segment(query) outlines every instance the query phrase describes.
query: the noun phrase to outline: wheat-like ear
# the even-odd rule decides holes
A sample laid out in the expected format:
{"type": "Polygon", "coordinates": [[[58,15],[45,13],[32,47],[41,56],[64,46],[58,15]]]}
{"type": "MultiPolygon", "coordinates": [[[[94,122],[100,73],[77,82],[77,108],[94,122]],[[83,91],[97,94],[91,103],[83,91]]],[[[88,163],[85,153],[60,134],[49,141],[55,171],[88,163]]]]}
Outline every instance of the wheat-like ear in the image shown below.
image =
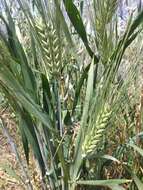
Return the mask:
{"type": "Polygon", "coordinates": [[[82,147],[83,155],[84,157],[96,150],[97,147],[102,138],[103,135],[109,120],[109,118],[111,114],[111,112],[109,110],[105,109],[104,110],[98,118],[97,116],[97,119],[95,123],[96,124],[93,124],[91,131],[87,134],[86,134],[84,142],[82,147]]]}
{"type": "Polygon", "coordinates": [[[112,19],[117,9],[118,5],[118,0],[95,0],[96,4],[95,2],[95,23],[96,31],[98,36],[101,41],[103,40],[106,28],[106,26],[112,19]]]}
{"type": "Polygon", "coordinates": [[[118,5],[118,0],[106,0],[106,9],[108,10],[107,13],[107,21],[105,22],[109,23],[112,19],[117,9],[118,5]]]}
{"type": "Polygon", "coordinates": [[[36,26],[41,43],[43,52],[44,52],[45,58],[44,56],[44,61],[47,68],[50,72],[52,74],[56,74],[56,75],[60,74],[60,72],[62,65],[62,58],[61,47],[59,41],[58,35],[57,35],[56,31],[52,25],[47,25],[49,26],[45,27],[44,24],[38,24],[37,22],[36,26]]]}
{"type": "Polygon", "coordinates": [[[95,7],[94,5],[95,11],[95,17],[97,18],[95,18],[98,23],[101,22],[102,25],[105,25],[109,23],[112,19],[117,9],[118,5],[118,0],[94,0],[95,2],[95,7]]]}
{"type": "MultiPolygon", "coordinates": [[[[106,62],[106,61],[110,55],[110,54],[112,50],[113,42],[112,43],[113,35],[112,37],[111,39],[111,34],[109,31],[112,30],[112,31],[114,30],[113,27],[115,25],[108,24],[111,23],[113,17],[117,9],[118,1],[119,0],[94,0],[94,4],[95,20],[95,24],[96,36],[98,44],[97,44],[103,63],[106,62]]],[[[112,33],[113,34],[113,31],[112,33]]]]}

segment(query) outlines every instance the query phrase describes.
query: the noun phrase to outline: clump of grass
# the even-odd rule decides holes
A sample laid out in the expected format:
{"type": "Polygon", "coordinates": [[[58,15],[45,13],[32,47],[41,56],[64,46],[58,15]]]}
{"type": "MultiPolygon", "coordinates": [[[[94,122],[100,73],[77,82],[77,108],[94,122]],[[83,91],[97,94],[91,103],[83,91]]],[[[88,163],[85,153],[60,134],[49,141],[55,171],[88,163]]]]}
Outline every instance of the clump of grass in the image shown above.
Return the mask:
{"type": "MultiPolygon", "coordinates": [[[[134,77],[132,71],[129,76],[121,81],[117,80],[118,71],[126,49],[134,40],[140,31],[139,26],[142,24],[143,10],[133,22],[131,17],[124,35],[114,44],[115,36],[111,26],[117,23],[112,23],[114,15],[116,11],[116,4],[117,0],[110,0],[94,1],[95,19],[94,26],[96,35],[94,36],[99,56],[91,49],[86,31],[82,17],[73,1],[67,0],[63,1],[69,20],[65,20],[63,14],[61,4],[56,1],[49,1],[37,0],[33,2],[42,20],[41,24],[37,23],[33,14],[28,5],[29,1],[25,0],[18,0],[19,4],[25,15],[29,24],[31,33],[31,50],[29,55],[25,53],[22,42],[19,41],[15,28],[15,22],[6,3],[7,11],[7,20],[1,18],[7,28],[7,36],[1,34],[2,42],[0,40],[0,87],[11,105],[18,116],[22,139],[25,155],[28,162],[29,156],[29,148],[32,148],[35,159],[37,159],[40,170],[43,189],[47,190],[49,185],[52,190],[75,190],[78,184],[85,185],[95,185],[108,186],[117,185],[120,189],[120,184],[129,180],[102,181],[102,169],[105,163],[97,150],[100,142],[101,147],[100,151],[104,154],[106,151],[107,140],[102,138],[110,121],[110,128],[113,132],[117,122],[113,122],[121,111],[126,112],[125,108],[129,103],[127,90],[128,84],[134,77]],[[73,46],[72,51],[79,65],[79,71],[74,76],[69,67],[69,61],[63,50],[62,45],[63,42],[69,42],[71,38],[77,43],[73,46]],[[91,154],[100,158],[100,165],[97,169],[95,166],[95,176],[91,178],[87,170],[87,176],[85,176],[84,168],[88,170],[84,162],[89,159],[91,154]],[[69,151],[72,141],[72,135],[71,128],[75,129],[74,122],[80,122],[74,147],[73,154],[69,151]],[[62,93],[60,89],[66,87],[65,94],[67,94],[67,99],[70,98],[70,83],[72,83],[74,101],[70,106],[70,101],[65,102],[61,97],[62,93]],[[76,53],[81,44],[80,38],[87,51],[87,53],[82,54],[83,59],[76,53]],[[86,62],[85,68],[82,60],[88,58],[88,53],[93,61],[86,62]],[[64,75],[65,82],[60,82],[61,74],[64,75]],[[81,94],[86,92],[83,102],[81,98],[81,94]],[[99,73],[100,65],[103,69],[103,72],[99,73]],[[67,23],[67,22],[71,22],[71,29],[67,23]],[[100,180],[96,182],[97,176],[100,180]],[[70,31],[74,28],[74,33],[70,31]],[[36,70],[32,68],[35,65],[36,70]],[[52,10],[49,10],[51,6],[52,10]]],[[[109,160],[116,160],[110,156],[105,157],[109,160]]],[[[111,147],[111,139],[109,139],[109,147],[111,147]]],[[[72,66],[77,66],[73,61],[72,66]]],[[[120,116],[125,117],[125,112],[120,116]]],[[[88,161],[92,164],[92,160],[88,161]]]]}

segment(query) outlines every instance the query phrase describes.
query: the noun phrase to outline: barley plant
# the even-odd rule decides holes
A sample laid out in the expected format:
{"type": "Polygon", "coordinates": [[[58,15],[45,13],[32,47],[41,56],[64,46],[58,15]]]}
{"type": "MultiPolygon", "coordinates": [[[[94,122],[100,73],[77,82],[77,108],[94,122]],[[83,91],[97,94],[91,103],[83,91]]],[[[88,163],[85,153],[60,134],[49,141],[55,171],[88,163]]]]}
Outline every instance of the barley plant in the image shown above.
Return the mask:
{"type": "Polygon", "coordinates": [[[143,143],[142,139],[143,135],[143,100],[142,55],[143,45],[142,41],[143,31],[143,13],[140,3],[140,8],[136,11],[131,11],[124,28],[121,32],[118,14],[122,1],[116,0],[93,0],[89,1],[59,0],[0,0],[1,9],[0,18],[0,91],[5,103],[1,106],[1,110],[5,110],[7,106],[14,115],[24,154],[17,149],[7,125],[3,116],[3,112],[0,112],[1,128],[8,140],[20,166],[19,177],[23,188],[30,190],[38,189],[49,190],[97,190],[101,189],[124,190],[143,190],[143,143]],[[39,186],[37,186],[31,175],[32,170],[36,170],[38,174],[39,186]],[[31,168],[30,162],[34,162],[34,166],[31,168]]]}

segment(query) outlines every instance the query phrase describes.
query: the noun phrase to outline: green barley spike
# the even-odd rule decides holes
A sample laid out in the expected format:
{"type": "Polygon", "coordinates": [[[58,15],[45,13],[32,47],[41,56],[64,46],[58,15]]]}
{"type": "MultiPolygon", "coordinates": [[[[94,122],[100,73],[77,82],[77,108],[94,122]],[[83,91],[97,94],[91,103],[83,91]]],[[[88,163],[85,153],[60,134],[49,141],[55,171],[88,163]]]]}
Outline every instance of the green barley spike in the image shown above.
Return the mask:
{"type": "Polygon", "coordinates": [[[62,55],[60,53],[60,49],[59,40],[56,31],[52,25],[50,25],[46,28],[45,26],[41,24],[37,24],[36,26],[39,36],[41,43],[42,48],[45,56],[44,61],[47,68],[50,72],[52,74],[56,74],[60,73],[61,67],[61,61],[62,55]]]}
{"type": "Polygon", "coordinates": [[[111,115],[111,111],[110,113],[106,108],[102,113],[97,119],[95,123],[95,126],[93,126],[91,131],[85,136],[85,139],[82,147],[83,155],[84,157],[96,150],[97,147],[102,138],[104,132],[108,123],[110,115],[111,115]]]}

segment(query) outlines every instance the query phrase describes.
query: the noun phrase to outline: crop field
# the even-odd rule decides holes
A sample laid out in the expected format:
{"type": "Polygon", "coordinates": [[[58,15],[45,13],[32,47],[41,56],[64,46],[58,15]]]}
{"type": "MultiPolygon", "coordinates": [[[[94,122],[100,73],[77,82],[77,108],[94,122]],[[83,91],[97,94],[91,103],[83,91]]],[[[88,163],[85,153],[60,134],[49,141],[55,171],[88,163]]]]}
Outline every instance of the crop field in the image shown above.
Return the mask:
{"type": "Polygon", "coordinates": [[[143,0],[0,0],[0,190],[143,190],[143,0]]]}

